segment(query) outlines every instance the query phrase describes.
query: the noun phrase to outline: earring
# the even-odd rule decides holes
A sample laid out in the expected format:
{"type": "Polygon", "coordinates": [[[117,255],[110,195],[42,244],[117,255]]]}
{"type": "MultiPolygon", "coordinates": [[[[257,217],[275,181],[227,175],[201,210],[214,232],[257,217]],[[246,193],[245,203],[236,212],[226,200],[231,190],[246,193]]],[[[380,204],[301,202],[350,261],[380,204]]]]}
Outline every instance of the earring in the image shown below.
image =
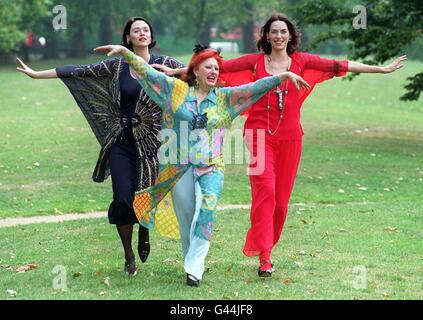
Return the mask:
{"type": "Polygon", "coordinates": [[[195,79],[193,85],[195,89],[198,89],[199,87],[199,83],[197,79],[195,79]]]}

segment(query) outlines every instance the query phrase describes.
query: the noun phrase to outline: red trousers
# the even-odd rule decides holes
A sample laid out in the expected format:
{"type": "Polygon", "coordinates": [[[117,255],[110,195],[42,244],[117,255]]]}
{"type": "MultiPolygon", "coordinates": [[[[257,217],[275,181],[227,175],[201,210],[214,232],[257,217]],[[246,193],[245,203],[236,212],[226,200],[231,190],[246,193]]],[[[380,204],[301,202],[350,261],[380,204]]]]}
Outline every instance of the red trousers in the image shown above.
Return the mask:
{"type": "Polygon", "coordinates": [[[256,137],[252,140],[247,139],[247,146],[251,155],[251,159],[259,157],[264,163],[264,171],[260,174],[251,174],[252,169],[256,164],[250,162],[250,181],[252,193],[252,204],[250,218],[251,226],[247,234],[243,252],[247,256],[258,256],[263,252],[271,252],[279,239],[287,216],[289,199],[291,195],[300,161],[302,146],[302,140],[277,140],[266,134],[266,138],[264,142],[258,143],[256,137]]]}

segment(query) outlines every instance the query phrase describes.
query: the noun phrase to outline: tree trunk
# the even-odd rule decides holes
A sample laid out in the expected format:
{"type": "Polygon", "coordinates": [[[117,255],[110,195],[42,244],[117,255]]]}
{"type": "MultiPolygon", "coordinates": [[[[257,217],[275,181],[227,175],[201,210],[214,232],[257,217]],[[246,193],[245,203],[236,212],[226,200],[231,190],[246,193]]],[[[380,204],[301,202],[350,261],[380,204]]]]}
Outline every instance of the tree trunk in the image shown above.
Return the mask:
{"type": "Polygon", "coordinates": [[[242,27],[243,33],[243,43],[244,49],[243,49],[245,53],[251,53],[256,52],[256,49],[254,35],[254,28],[255,24],[254,17],[254,6],[253,1],[245,1],[243,10],[246,12],[247,20],[243,23],[242,27]]]}
{"type": "Polygon", "coordinates": [[[257,51],[255,44],[254,33],[254,27],[255,25],[253,20],[249,20],[251,21],[246,21],[242,26],[243,34],[243,38],[244,52],[247,53],[252,53],[257,51]]]}
{"type": "Polygon", "coordinates": [[[113,43],[112,30],[112,21],[110,13],[106,13],[101,19],[100,22],[99,31],[100,29],[99,38],[99,44],[102,45],[109,44],[113,43]]]}
{"type": "Polygon", "coordinates": [[[208,28],[209,22],[207,21],[206,12],[206,0],[199,0],[198,3],[197,27],[196,36],[196,40],[200,41],[202,45],[209,45],[210,40],[210,36],[208,28]]]}
{"type": "Polygon", "coordinates": [[[56,37],[52,36],[52,37],[47,38],[46,44],[44,52],[44,58],[45,60],[49,59],[53,59],[58,58],[59,54],[58,55],[57,42],[56,37]]]}
{"type": "Polygon", "coordinates": [[[75,30],[72,36],[70,55],[71,57],[78,58],[82,58],[86,57],[85,37],[84,30],[82,23],[79,21],[75,23],[74,30],[75,30]]]}
{"type": "Polygon", "coordinates": [[[204,26],[199,36],[199,40],[201,43],[201,44],[209,46],[210,44],[211,39],[210,34],[210,30],[213,25],[211,21],[207,21],[204,25],[204,26]]]}

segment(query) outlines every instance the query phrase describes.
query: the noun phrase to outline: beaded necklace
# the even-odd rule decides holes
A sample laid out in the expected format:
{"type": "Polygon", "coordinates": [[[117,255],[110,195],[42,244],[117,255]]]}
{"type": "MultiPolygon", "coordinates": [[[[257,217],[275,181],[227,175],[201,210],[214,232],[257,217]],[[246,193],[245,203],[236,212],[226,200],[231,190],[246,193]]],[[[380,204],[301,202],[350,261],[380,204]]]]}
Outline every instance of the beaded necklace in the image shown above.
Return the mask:
{"type": "MultiPolygon", "coordinates": [[[[284,89],[280,89],[278,85],[274,91],[278,96],[278,107],[280,114],[279,118],[278,123],[275,130],[273,132],[270,128],[270,95],[271,91],[268,92],[267,114],[267,132],[272,136],[276,133],[279,128],[281,122],[283,118],[283,113],[288,92],[288,80],[281,84],[285,86],[285,88],[284,89]]],[[[274,74],[273,67],[270,65],[271,59],[269,55],[267,58],[269,67],[271,67],[273,76],[274,74]]],[[[292,59],[290,57],[288,64],[287,71],[291,68],[290,67],[292,59]]]]}

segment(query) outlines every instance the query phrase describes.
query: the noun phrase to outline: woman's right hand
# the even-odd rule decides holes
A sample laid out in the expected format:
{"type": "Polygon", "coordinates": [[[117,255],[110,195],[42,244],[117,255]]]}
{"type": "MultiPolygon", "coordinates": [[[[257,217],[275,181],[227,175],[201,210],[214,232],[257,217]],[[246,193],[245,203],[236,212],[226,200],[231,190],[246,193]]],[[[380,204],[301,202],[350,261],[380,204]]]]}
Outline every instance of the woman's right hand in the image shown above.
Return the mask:
{"type": "Polygon", "coordinates": [[[151,66],[156,69],[163,72],[164,73],[169,76],[175,77],[176,76],[181,76],[187,70],[186,66],[185,68],[174,69],[161,64],[152,64],[151,66]]]}
{"type": "Polygon", "coordinates": [[[129,50],[125,47],[121,45],[106,45],[104,46],[100,46],[95,48],[94,51],[97,52],[102,53],[106,53],[109,57],[116,54],[122,54],[122,55],[128,52],[129,50]]]}
{"type": "Polygon", "coordinates": [[[16,62],[18,66],[17,69],[19,71],[34,79],[37,79],[39,73],[30,68],[18,58],[16,56],[16,62]]]}
{"type": "Polygon", "coordinates": [[[292,82],[298,91],[299,90],[301,86],[301,88],[306,90],[311,89],[311,86],[300,76],[292,72],[288,72],[284,72],[278,76],[280,77],[281,81],[288,80],[292,82]]]}

